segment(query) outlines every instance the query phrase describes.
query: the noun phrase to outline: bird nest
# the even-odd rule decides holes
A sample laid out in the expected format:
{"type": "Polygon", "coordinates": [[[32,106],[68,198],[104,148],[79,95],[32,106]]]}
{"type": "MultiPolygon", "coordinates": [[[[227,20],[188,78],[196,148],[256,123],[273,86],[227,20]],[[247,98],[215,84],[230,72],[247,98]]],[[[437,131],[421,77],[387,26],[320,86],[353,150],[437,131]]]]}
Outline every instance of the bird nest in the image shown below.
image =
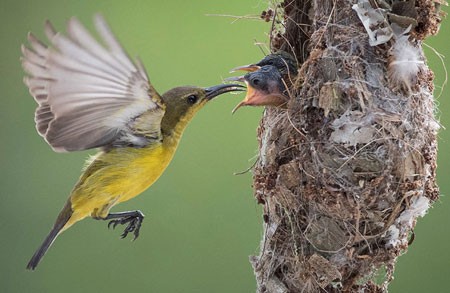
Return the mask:
{"type": "MultiPolygon", "coordinates": [[[[275,24],[271,36],[274,50],[282,49],[291,53],[299,60],[299,75],[291,77],[290,100],[287,109],[267,107],[258,130],[260,157],[254,171],[254,187],[256,200],[264,206],[264,235],[259,256],[250,257],[257,279],[259,292],[337,292],[346,291],[383,292],[392,278],[396,258],[406,251],[414,236],[413,231],[417,218],[424,215],[429,207],[440,195],[435,181],[438,123],[435,118],[436,109],[433,97],[433,74],[427,66],[421,48],[421,40],[430,34],[437,32],[440,18],[433,1],[408,1],[418,13],[415,17],[416,25],[397,32],[383,44],[369,45],[368,31],[363,28],[357,12],[344,1],[324,2],[318,1],[313,5],[307,1],[284,1],[283,5],[275,6],[284,11],[283,19],[274,20],[274,24],[281,23],[284,31],[278,31],[275,24]],[[395,48],[402,41],[414,51],[415,72],[402,72],[396,64],[404,56],[395,52],[395,48]]],[[[393,21],[387,21],[387,25],[392,26],[393,21]]]]}

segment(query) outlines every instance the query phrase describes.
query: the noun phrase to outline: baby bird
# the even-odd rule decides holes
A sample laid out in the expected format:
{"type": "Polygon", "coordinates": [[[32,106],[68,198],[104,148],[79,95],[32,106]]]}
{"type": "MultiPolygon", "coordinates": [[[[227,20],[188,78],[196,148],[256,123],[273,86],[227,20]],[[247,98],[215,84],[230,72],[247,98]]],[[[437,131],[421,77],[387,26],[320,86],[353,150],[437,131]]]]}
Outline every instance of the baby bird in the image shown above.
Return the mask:
{"type": "Polygon", "coordinates": [[[287,90],[292,80],[298,73],[296,60],[291,55],[283,51],[280,51],[266,56],[260,61],[256,63],[234,68],[231,72],[240,70],[249,72],[243,76],[233,77],[226,80],[246,82],[247,87],[247,93],[245,97],[232,111],[233,113],[242,106],[280,106],[286,103],[289,99],[287,90]]]}

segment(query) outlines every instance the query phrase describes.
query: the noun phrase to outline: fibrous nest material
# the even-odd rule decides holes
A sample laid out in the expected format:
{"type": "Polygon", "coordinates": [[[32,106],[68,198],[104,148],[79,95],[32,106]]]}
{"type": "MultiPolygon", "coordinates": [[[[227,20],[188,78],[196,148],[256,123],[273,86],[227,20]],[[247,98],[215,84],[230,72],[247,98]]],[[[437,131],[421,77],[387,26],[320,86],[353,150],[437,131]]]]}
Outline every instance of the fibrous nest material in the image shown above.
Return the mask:
{"type": "Polygon", "coordinates": [[[439,2],[426,0],[408,1],[361,1],[363,10],[380,13],[381,17],[369,26],[363,24],[359,14],[348,1],[287,1],[273,3],[274,26],[271,35],[272,49],[288,51],[299,61],[299,73],[290,90],[291,96],[287,109],[267,107],[258,130],[260,156],[254,171],[254,184],[255,196],[264,207],[264,232],[259,255],[251,257],[258,285],[258,292],[386,292],[394,270],[396,259],[407,250],[417,218],[424,215],[429,207],[440,195],[435,181],[438,122],[435,118],[435,107],[433,95],[433,74],[427,66],[421,47],[422,40],[429,35],[437,33],[442,14],[438,11],[439,2]],[[394,56],[397,42],[402,42],[413,51],[416,69],[402,73],[394,66],[401,56],[394,56]],[[368,28],[375,30],[378,23],[383,30],[383,42],[371,42],[370,38],[378,34],[368,34],[368,28]],[[382,282],[376,282],[375,277],[381,273],[385,275],[382,282]]]}

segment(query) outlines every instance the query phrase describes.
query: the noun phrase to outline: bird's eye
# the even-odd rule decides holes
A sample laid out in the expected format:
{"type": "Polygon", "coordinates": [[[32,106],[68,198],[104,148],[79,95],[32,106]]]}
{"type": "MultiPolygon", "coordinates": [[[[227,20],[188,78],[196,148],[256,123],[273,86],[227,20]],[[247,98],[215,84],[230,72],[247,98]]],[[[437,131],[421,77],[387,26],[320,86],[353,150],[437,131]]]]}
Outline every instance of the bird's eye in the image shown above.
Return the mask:
{"type": "Polygon", "coordinates": [[[191,95],[187,97],[187,99],[188,103],[193,104],[195,104],[197,101],[198,97],[195,95],[191,95]]]}
{"type": "Polygon", "coordinates": [[[256,78],[252,80],[252,82],[256,87],[260,82],[260,80],[256,78]]]}

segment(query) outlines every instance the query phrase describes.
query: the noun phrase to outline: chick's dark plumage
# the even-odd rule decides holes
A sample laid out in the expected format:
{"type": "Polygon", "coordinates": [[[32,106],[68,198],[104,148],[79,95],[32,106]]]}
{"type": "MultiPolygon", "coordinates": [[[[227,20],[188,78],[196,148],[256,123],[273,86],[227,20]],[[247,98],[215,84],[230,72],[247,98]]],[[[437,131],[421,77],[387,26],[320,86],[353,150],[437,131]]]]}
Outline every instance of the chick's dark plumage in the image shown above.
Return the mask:
{"type": "Polygon", "coordinates": [[[250,72],[242,76],[229,79],[246,82],[247,88],[247,94],[244,100],[239,103],[233,110],[233,114],[240,106],[280,106],[284,104],[288,101],[288,93],[287,89],[293,79],[298,73],[296,60],[291,55],[284,51],[280,51],[275,53],[267,55],[263,59],[256,63],[235,68],[231,71],[241,70],[250,72]]]}
{"type": "Polygon", "coordinates": [[[297,67],[297,63],[295,59],[288,53],[284,51],[279,51],[268,55],[261,60],[257,63],[255,65],[262,67],[267,65],[271,65],[277,68],[279,72],[283,75],[287,75],[288,74],[292,76],[296,76],[298,72],[297,67]]]}

